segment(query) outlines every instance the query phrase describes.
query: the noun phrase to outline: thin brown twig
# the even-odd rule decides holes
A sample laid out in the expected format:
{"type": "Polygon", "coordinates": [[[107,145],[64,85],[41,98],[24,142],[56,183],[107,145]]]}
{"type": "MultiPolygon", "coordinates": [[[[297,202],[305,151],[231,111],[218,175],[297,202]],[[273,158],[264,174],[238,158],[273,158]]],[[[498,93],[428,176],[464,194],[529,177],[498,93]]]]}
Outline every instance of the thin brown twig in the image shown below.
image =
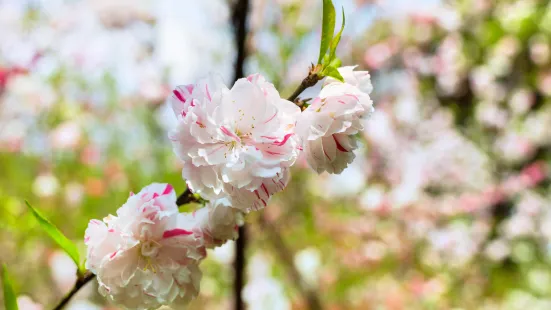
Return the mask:
{"type": "Polygon", "coordinates": [[[285,268],[290,276],[292,281],[296,284],[299,291],[305,298],[308,305],[308,309],[313,310],[323,310],[321,300],[316,291],[311,288],[303,279],[293,262],[293,254],[292,250],[288,248],[280,233],[275,225],[265,219],[264,215],[259,215],[259,223],[264,231],[269,235],[269,240],[272,244],[285,268]]]}
{"type": "Polygon", "coordinates": [[[69,293],[67,293],[64,297],[54,309],[55,310],[60,310],[67,305],[67,304],[77,292],[89,282],[93,279],[95,278],[95,274],[94,274],[89,271],[87,271],[87,272],[83,274],[79,274],[79,275],[76,282],[74,286],[69,293]]]}
{"type": "Polygon", "coordinates": [[[203,199],[198,197],[193,194],[189,188],[188,186],[185,191],[181,194],[178,197],[176,201],[177,206],[181,206],[186,204],[188,203],[195,202],[200,203],[204,201],[203,199]]]}
{"type": "Polygon", "coordinates": [[[316,73],[314,71],[316,67],[312,66],[312,67],[308,75],[302,81],[297,88],[293,93],[287,100],[294,102],[303,91],[310,87],[314,86],[317,82],[323,78],[323,77],[316,73]]]}

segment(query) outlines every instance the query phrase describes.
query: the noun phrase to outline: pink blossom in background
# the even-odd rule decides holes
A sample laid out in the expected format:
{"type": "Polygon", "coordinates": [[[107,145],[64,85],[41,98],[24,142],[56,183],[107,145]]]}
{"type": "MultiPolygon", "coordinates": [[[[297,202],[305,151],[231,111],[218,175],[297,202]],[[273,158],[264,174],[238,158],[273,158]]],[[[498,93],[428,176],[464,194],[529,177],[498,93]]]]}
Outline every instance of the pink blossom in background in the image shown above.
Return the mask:
{"type": "Polygon", "coordinates": [[[25,295],[21,295],[17,297],[17,304],[19,309],[30,310],[43,310],[44,308],[41,304],[34,302],[31,297],[25,295]]]}

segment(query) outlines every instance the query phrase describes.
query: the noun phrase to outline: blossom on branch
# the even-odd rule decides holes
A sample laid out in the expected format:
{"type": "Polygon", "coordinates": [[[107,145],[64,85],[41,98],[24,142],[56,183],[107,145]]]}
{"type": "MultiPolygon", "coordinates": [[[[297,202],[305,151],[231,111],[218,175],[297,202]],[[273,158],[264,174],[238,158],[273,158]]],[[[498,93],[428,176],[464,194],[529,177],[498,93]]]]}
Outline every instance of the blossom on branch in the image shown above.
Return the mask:
{"type": "Polygon", "coordinates": [[[297,119],[296,131],[302,142],[307,162],[318,174],[324,171],[337,174],[342,172],[355,158],[353,151],[358,147],[353,136],[363,130],[362,119],[373,112],[373,103],[369,96],[372,89],[369,74],[365,71],[353,71],[353,67],[343,67],[338,70],[346,81],[343,83],[328,77],[320,93],[302,113],[297,119]]]}
{"type": "Polygon", "coordinates": [[[207,205],[193,213],[193,218],[195,219],[196,223],[194,231],[199,237],[203,239],[206,248],[212,248],[223,245],[227,240],[234,240],[238,238],[238,226],[242,220],[242,214],[236,209],[231,207],[229,203],[226,199],[220,199],[215,201],[207,203],[207,205]]]}
{"type": "Polygon", "coordinates": [[[154,183],[144,188],[137,194],[132,194],[124,205],[117,210],[116,216],[109,215],[103,221],[91,220],[85,234],[85,243],[87,247],[87,255],[86,268],[97,275],[100,293],[115,303],[131,309],[155,309],[163,305],[185,305],[199,294],[199,285],[202,274],[198,267],[199,262],[205,257],[206,253],[202,240],[193,233],[195,222],[191,215],[178,213],[175,192],[171,185],[154,183]]]}
{"type": "Polygon", "coordinates": [[[227,198],[234,207],[244,211],[255,210],[264,207],[272,194],[282,190],[284,186],[280,186],[268,188],[272,183],[285,184],[286,171],[295,161],[298,154],[297,138],[294,133],[295,118],[300,114],[300,109],[291,102],[281,98],[273,85],[265,80],[261,75],[256,74],[238,80],[231,89],[227,88],[219,77],[213,76],[200,80],[195,85],[177,86],[169,100],[178,119],[178,124],[169,134],[175,152],[184,162],[183,175],[190,189],[208,199],[227,198]]]}
{"type": "MultiPolygon", "coordinates": [[[[369,94],[373,91],[373,88],[370,75],[368,71],[353,71],[358,66],[346,66],[338,69],[339,72],[344,79],[344,83],[357,87],[360,91],[364,93],[369,94]]],[[[327,77],[323,84],[325,86],[334,83],[341,83],[341,82],[331,77],[327,77]]]]}

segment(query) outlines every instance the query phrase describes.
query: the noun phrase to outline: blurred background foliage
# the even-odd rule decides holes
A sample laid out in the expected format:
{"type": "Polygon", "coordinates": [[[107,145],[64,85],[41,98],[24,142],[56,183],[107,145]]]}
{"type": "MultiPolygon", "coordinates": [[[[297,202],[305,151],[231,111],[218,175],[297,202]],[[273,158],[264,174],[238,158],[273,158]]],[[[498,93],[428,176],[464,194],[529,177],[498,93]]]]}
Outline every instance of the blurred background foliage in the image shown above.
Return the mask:
{"type": "MultiPolygon", "coordinates": [[[[551,4],[545,0],[419,0],[343,0],[334,2],[347,13],[347,24],[338,53],[345,64],[356,64],[372,73],[376,111],[367,121],[356,161],[341,175],[315,175],[300,161],[291,183],[265,210],[249,216],[248,281],[243,293],[250,309],[308,309],[307,296],[313,294],[329,309],[551,309],[551,186],[548,167],[551,162],[551,4]]],[[[44,234],[23,204],[26,198],[83,249],[82,238],[88,220],[113,213],[129,194],[154,181],[171,183],[182,191],[181,165],[172,153],[165,133],[174,121],[164,101],[173,85],[190,83],[210,71],[220,72],[227,82],[231,77],[234,54],[227,1],[132,1],[84,0],[78,1],[0,0],[0,260],[9,266],[22,310],[48,309],[73,285],[75,266],[44,234]]],[[[264,73],[285,96],[292,92],[317,56],[322,1],[255,0],[250,14],[247,71],[264,73]]],[[[205,266],[200,299],[192,305],[196,309],[229,309],[231,302],[233,244],[228,244],[210,253],[205,266]]],[[[95,291],[94,283],[79,294],[70,309],[111,309],[95,291]]],[[[315,89],[307,91],[303,97],[315,96],[315,89]]]]}

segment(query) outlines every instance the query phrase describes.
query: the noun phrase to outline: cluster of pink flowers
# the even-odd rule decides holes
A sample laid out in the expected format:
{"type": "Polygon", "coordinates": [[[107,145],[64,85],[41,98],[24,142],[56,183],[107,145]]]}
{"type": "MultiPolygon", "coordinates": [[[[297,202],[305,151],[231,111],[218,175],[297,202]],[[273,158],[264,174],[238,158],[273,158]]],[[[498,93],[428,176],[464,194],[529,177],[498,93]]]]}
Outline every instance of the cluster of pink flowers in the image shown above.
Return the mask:
{"type": "Polygon", "coordinates": [[[328,78],[318,97],[301,113],[300,108],[290,101],[281,98],[274,86],[257,73],[239,80],[229,90],[218,77],[211,76],[192,85],[178,86],[170,99],[178,124],[169,134],[176,154],[184,161],[183,175],[190,189],[208,199],[227,198],[234,208],[247,212],[265,207],[272,195],[284,189],[289,181],[289,167],[294,164],[298,156],[304,155],[308,163],[316,172],[340,173],[353,160],[356,144],[352,136],[363,129],[362,118],[372,112],[372,102],[369,96],[372,88],[368,72],[354,72],[352,66],[339,69],[345,79],[344,83],[328,78]]]}
{"type": "Polygon", "coordinates": [[[237,218],[234,209],[227,208],[219,202],[212,203],[193,213],[179,213],[174,189],[171,185],[154,183],[144,188],[137,194],[131,194],[128,200],[117,212],[116,216],[111,215],[101,220],[91,220],[85,234],[85,243],[88,247],[86,267],[97,275],[100,293],[116,303],[135,309],[146,309],[157,308],[164,304],[183,305],[187,303],[198,295],[201,275],[199,264],[206,255],[206,249],[214,247],[224,241],[236,238],[237,218]]]}
{"type": "Polygon", "coordinates": [[[354,67],[339,68],[345,82],[327,78],[319,95],[303,111],[292,102],[281,98],[276,88],[257,73],[237,81],[230,90],[219,77],[212,75],[191,85],[177,86],[169,100],[178,122],[169,134],[175,153],[184,163],[183,176],[190,190],[210,200],[204,207],[190,214],[178,212],[176,193],[171,185],[155,183],[130,196],[127,202],[117,211],[117,215],[90,221],[85,237],[87,248],[87,268],[97,275],[101,294],[118,304],[135,309],[151,309],[166,305],[185,305],[198,295],[201,276],[200,263],[206,256],[206,249],[219,246],[238,237],[238,226],[242,221],[243,212],[265,208],[272,195],[283,190],[290,180],[290,168],[300,156],[304,156],[309,165],[317,172],[340,173],[353,161],[356,145],[353,135],[363,130],[362,120],[374,110],[369,95],[372,89],[368,72],[353,71],[354,67]]]}

